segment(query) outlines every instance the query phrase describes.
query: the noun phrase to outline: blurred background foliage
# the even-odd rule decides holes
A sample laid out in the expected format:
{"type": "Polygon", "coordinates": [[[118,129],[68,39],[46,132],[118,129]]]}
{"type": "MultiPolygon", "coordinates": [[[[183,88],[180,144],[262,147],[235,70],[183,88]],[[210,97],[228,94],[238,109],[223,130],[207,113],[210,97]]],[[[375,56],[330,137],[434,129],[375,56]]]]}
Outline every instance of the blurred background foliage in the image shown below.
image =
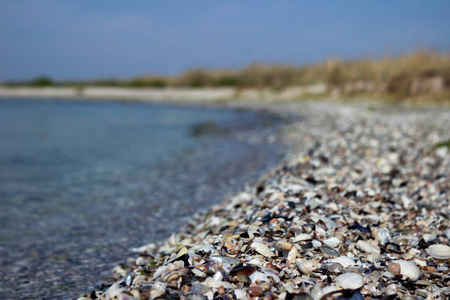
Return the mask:
{"type": "Polygon", "coordinates": [[[223,70],[191,69],[181,74],[174,76],[163,76],[153,75],[141,76],[130,79],[102,79],[87,81],[66,81],[56,82],[44,75],[26,82],[8,82],[4,84],[11,86],[32,86],[37,87],[60,86],[96,86],[148,88],[215,88],[230,87],[238,89],[254,88],[259,89],[270,89],[274,91],[281,91],[293,87],[306,86],[316,84],[325,84],[327,93],[337,93],[348,96],[365,94],[372,95],[389,95],[400,98],[426,95],[436,97],[448,97],[450,88],[450,54],[427,51],[417,51],[413,53],[394,57],[384,57],[380,59],[367,58],[351,60],[330,59],[321,63],[301,66],[283,65],[251,64],[239,70],[223,70]]]}

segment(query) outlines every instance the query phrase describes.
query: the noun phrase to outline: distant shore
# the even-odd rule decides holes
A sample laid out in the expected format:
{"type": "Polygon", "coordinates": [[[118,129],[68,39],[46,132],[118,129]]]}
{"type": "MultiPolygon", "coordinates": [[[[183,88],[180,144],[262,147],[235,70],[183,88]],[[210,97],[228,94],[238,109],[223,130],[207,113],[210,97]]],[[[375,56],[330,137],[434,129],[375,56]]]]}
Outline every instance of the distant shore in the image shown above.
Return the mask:
{"type": "Polygon", "coordinates": [[[170,87],[164,88],[130,87],[105,87],[97,86],[75,87],[66,86],[56,87],[0,86],[0,100],[6,98],[43,98],[60,99],[95,100],[130,101],[198,105],[206,105],[249,106],[253,107],[270,103],[293,102],[309,100],[335,100],[339,102],[356,101],[388,103],[393,104],[411,104],[423,106],[448,106],[450,101],[435,98],[408,98],[397,100],[377,95],[369,95],[349,96],[341,95],[337,92],[329,91],[325,84],[311,84],[313,85],[291,87],[281,90],[276,90],[269,88],[238,88],[230,87],[186,88],[170,87]]]}

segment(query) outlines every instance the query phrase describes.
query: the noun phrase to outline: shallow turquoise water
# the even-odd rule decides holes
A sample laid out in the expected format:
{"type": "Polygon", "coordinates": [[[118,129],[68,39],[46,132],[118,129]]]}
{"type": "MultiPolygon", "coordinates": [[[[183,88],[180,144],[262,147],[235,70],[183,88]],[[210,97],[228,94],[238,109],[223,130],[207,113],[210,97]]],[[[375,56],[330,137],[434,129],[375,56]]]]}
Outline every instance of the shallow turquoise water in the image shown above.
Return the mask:
{"type": "Polygon", "coordinates": [[[109,275],[113,265],[127,258],[129,248],[167,237],[172,232],[178,229],[196,212],[222,200],[224,195],[238,189],[278,161],[281,147],[264,143],[262,138],[271,129],[264,125],[275,120],[253,112],[223,109],[170,106],[137,103],[24,100],[1,100],[0,105],[0,237],[1,275],[0,296],[14,289],[25,295],[32,289],[41,297],[56,297],[68,291],[74,296],[86,291],[86,286],[109,275]],[[193,128],[199,124],[213,124],[213,130],[204,135],[193,135],[193,128]]]}

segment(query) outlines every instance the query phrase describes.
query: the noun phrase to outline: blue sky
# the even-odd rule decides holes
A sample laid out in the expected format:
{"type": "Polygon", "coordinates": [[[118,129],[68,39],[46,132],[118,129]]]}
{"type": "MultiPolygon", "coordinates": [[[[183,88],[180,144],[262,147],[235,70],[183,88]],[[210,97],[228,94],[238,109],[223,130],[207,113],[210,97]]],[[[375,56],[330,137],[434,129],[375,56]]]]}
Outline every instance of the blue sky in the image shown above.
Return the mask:
{"type": "Polygon", "coordinates": [[[74,1],[54,0],[0,0],[0,81],[28,79],[41,75],[47,75],[58,80],[73,79],[122,78],[148,74],[176,74],[192,67],[215,68],[239,68],[254,62],[293,64],[302,65],[321,61],[331,57],[346,59],[370,56],[378,57],[388,54],[392,55],[425,48],[448,52],[450,48],[450,1],[418,1],[414,0],[396,1],[267,1],[217,1],[213,0],[201,1],[161,1],[103,1],[81,0],[74,1]]]}

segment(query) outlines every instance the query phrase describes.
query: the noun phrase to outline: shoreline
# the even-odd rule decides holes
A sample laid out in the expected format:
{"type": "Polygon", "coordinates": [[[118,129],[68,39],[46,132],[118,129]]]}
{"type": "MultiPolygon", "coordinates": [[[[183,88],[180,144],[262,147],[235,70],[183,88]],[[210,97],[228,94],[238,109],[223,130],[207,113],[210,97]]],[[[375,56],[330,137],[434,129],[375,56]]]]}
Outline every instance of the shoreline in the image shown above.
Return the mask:
{"type": "MultiPolygon", "coordinates": [[[[170,127],[164,132],[179,132],[177,146],[183,135],[197,144],[190,144],[189,149],[165,160],[155,158],[158,162],[151,165],[145,157],[152,159],[152,149],[145,150],[138,166],[120,172],[118,156],[117,163],[100,172],[95,161],[82,179],[73,168],[63,168],[59,174],[64,177],[65,188],[59,194],[61,199],[68,200],[61,207],[73,204],[72,213],[80,214],[79,218],[63,217],[56,218],[56,212],[45,214],[46,208],[59,205],[59,200],[49,197],[39,203],[33,203],[26,191],[8,194],[8,185],[1,185],[5,198],[3,242],[0,251],[2,265],[0,293],[5,298],[28,297],[35,298],[76,298],[93,282],[106,282],[111,275],[110,270],[119,263],[126,263],[126,257],[131,256],[130,247],[138,247],[144,242],[159,241],[167,238],[175,230],[182,227],[198,209],[204,210],[214,203],[220,203],[225,197],[244,188],[244,182],[252,181],[278,163],[280,148],[267,142],[273,131],[265,126],[277,121],[263,113],[235,110],[230,108],[198,107],[181,107],[169,105],[110,102],[96,103],[45,101],[36,99],[34,103],[15,101],[1,102],[4,128],[26,128],[27,121],[35,118],[22,119],[24,111],[40,117],[48,128],[63,128],[53,121],[52,115],[60,120],[80,115],[80,112],[94,111],[81,119],[83,123],[103,133],[101,116],[108,115],[110,120],[114,120],[112,128],[144,140],[154,140],[147,132],[153,129],[146,124],[155,124],[155,130],[166,123],[164,111],[172,118],[166,122],[178,124],[176,128],[170,127]],[[202,125],[205,120],[212,120],[212,126],[197,134],[192,131],[198,124],[202,125]],[[31,226],[36,232],[32,237],[23,239],[20,229],[31,226]],[[74,186],[80,186],[77,195],[65,191],[74,186]],[[24,205],[19,211],[11,210],[7,202],[17,207],[24,205]],[[89,115],[93,118],[100,117],[100,121],[92,124],[89,115]],[[141,129],[133,127],[134,123],[144,125],[141,129]],[[31,218],[20,218],[31,211],[31,218]],[[191,125],[182,128],[178,125],[187,123],[191,125]],[[82,183],[88,193],[82,193],[82,183]],[[120,122],[126,115],[125,126],[120,122]],[[16,108],[17,114],[7,108],[16,108]],[[100,187],[98,180],[105,182],[100,187]],[[153,171],[146,171],[150,165],[153,171]]],[[[133,145],[133,137],[125,150],[119,147],[121,143],[113,143],[115,152],[123,153],[124,165],[130,158],[127,153],[140,153],[133,145]]],[[[67,147],[78,149],[80,131],[64,130],[66,136],[74,136],[74,143],[69,143],[67,147]]],[[[64,161],[56,155],[48,162],[57,161],[62,165],[64,161]]],[[[100,144],[112,145],[103,137],[100,144]]],[[[57,186],[61,183],[56,179],[51,181],[57,186]]],[[[39,196],[43,192],[36,190],[34,195],[39,196]]],[[[173,137],[165,135],[169,143],[173,137]]],[[[1,183],[9,183],[7,176],[1,183]]],[[[29,169],[25,165],[24,176],[29,169]]],[[[71,129],[70,123],[62,122],[71,129]]],[[[165,138],[156,132],[157,137],[165,138]]],[[[76,158],[73,153],[67,156],[76,158]]],[[[91,140],[89,135],[83,139],[91,140]]],[[[34,148],[29,145],[24,148],[34,148]]]]}
{"type": "Polygon", "coordinates": [[[449,148],[434,146],[448,139],[450,111],[434,109],[425,111],[409,110],[388,111],[382,105],[374,109],[368,106],[321,102],[316,103],[289,104],[282,107],[267,105],[273,111],[294,113],[302,117],[302,121],[291,125],[285,130],[282,139],[292,150],[287,160],[274,170],[262,176],[258,182],[213,208],[206,214],[195,217],[184,232],[174,233],[168,240],[135,248],[136,255],[128,266],[117,266],[113,271],[117,280],[115,284],[110,283],[78,299],[154,299],[163,298],[212,299],[217,297],[243,299],[262,297],[269,299],[323,299],[327,297],[345,299],[361,299],[369,297],[403,298],[410,294],[425,297],[435,295],[450,296],[450,277],[447,272],[450,255],[450,214],[448,170],[450,166],[449,148]]]}

